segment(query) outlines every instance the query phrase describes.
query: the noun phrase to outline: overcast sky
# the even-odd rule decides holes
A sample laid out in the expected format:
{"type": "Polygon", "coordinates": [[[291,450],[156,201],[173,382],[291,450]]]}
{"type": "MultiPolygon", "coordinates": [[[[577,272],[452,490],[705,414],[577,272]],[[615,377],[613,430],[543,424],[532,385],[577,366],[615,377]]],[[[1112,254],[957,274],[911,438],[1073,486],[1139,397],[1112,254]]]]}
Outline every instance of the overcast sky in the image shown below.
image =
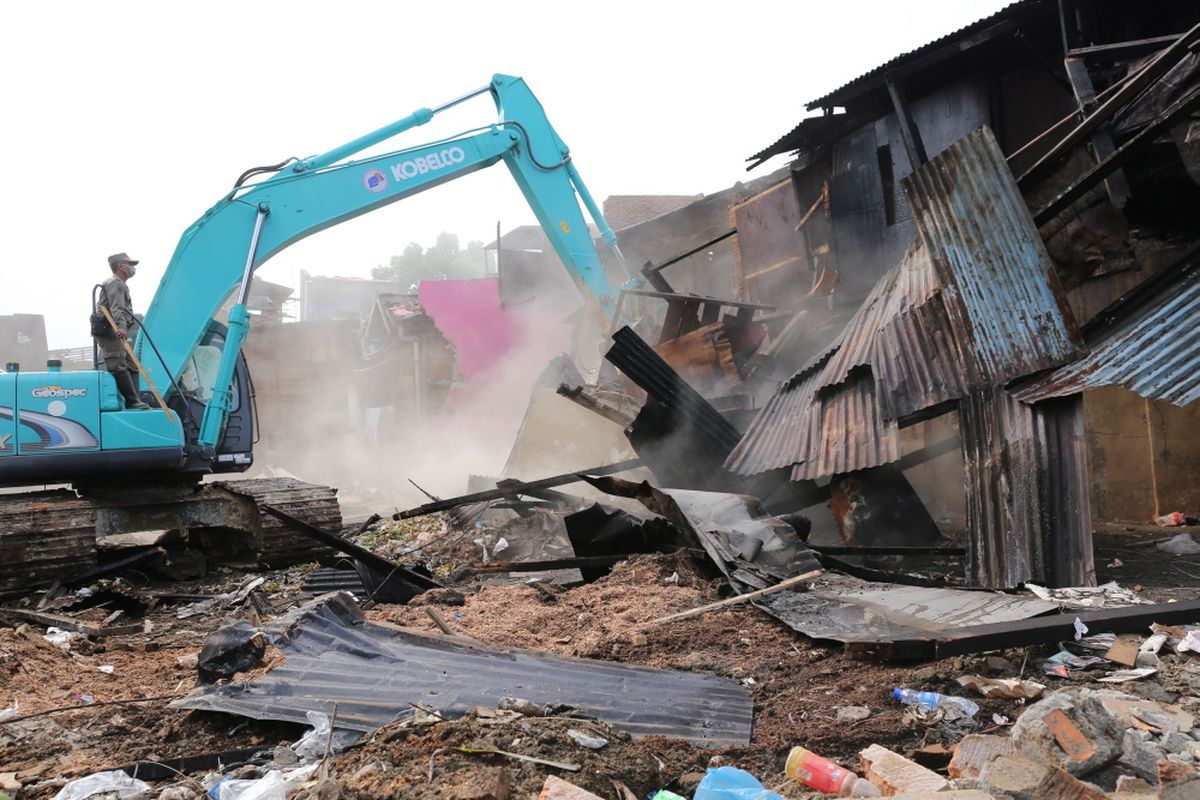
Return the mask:
{"type": "MultiPolygon", "coordinates": [[[[131,287],[136,311],[144,311],[181,233],[249,167],[323,152],[424,106],[432,106],[487,83],[495,72],[522,76],[541,101],[594,195],[711,193],[784,165],[782,156],[747,174],[745,158],[773,142],[805,115],[803,104],[881,63],[1003,7],[1003,0],[862,0],[722,3],[626,2],[398,3],[210,0],[204,3],[136,2],[25,2],[6,5],[3,13],[0,151],[7,162],[0,194],[4,258],[0,313],[44,313],[51,347],[86,345],[90,287],[108,274],[106,255],[123,250],[142,261],[131,287]]],[[[428,247],[442,230],[490,242],[498,219],[505,230],[535,221],[505,168],[499,165],[315,235],[271,259],[258,274],[293,287],[302,268],[315,274],[365,276],[412,240],[428,247]]],[[[396,140],[396,149],[492,121],[495,106],[483,96],[396,140]]]]}

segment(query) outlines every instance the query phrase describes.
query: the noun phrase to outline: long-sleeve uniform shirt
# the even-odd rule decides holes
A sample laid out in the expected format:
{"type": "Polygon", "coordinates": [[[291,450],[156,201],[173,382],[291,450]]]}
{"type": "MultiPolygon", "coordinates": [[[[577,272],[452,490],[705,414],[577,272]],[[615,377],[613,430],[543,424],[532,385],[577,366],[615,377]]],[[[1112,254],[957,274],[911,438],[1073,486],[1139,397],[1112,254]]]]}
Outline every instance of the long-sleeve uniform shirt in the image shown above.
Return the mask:
{"type": "MultiPolygon", "coordinates": [[[[107,308],[118,326],[132,338],[137,321],[133,313],[130,293],[126,282],[114,274],[102,283],[102,293],[98,304],[107,308]]],[[[131,365],[123,344],[115,334],[96,338],[104,358],[106,370],[112,372],[131,370],[131,365]]]]}

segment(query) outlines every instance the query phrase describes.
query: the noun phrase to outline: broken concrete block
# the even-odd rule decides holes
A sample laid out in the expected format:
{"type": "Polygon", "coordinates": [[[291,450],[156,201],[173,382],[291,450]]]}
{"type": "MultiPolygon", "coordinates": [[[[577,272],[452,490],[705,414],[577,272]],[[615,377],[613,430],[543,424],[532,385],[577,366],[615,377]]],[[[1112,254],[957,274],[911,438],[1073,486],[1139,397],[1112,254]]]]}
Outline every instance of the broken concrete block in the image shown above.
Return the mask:
{"type": "Polygon", "coordinates": [[[1119,765],[1152,784],[1156,784],[1158,779],[1158,762],[1164,758],[1167,753],[1152,741],[1150,736],[1146,731],[1130,730],[1125,733],[1122,742],[1122,752],[1118,761],[1119,765]]]}
{"type": "Polygon", "coordinates": [[[1117,780],[1115,793],[1119,794],[1128,795],[1149,795],[1153,797],[1157,797],[1157,788],[1140,778],[1128,775],[1120,775],[1117,780]]]}
{"type": "Polygon", "coordinates": [[[462,783],[454,787],[446,796],[448,800],[509,800],[511,788],[511,778],[507,769],[500,767],[478,769],[474,772],[462,783]]]}
{"type": "Polygon", "coordinates": [[[1094,692],[1084,689],[1057,692],[1030,706],[1018,719],[1012,728],[1012,740],[1020,754],[1061,767],[1076,776],[1086,775],[1116,760],[1121,754],[1121,736],[1127,726],[1105,708],[1099,695],[1129,696],[1116,692],[1094,692]],[[1070,748],[1070,752],[1064,749],[1063,742],[1070,748]]]}
{"type": "Polygon", "coordinates": [[[539,795],[538,800],[602,800],[604,799],[569,782],[553,776],[548,776],[539,795]]]}
{"type": "Polygon", "coordinates": [[[882,746],[873,744],[860,753],[861,770],[866,778],[878,787],[886,795],[895,795],[905,793],[937,792],[950,786],[948,781],[937,774],[882,746]]]}
{"type": "Polygon", "coordinates": [[[970,781],[978,780],[982,771],[991,760],[1001,755],[1012,755],[1016,753],[1015,745],[1009,737],[977,734],[969,734],[958,743],[948,768],[949,777],[970,781]]]}
{"type": "Polygon", "coordinates": [[[1095,785],[1081,781],[1064,770],[1056,767],[1051,767],[1034,796],[1038,798],[1055,798],[1055,800],[1106,800],[1107,794],[1095,785]]]}
{"type": "Polygon", "coordinates": [[[983,789],[992,793],[1009,797],[1013,800],[1035,800],[1041,796],[1033,794],[1044,780],[1051,767],[1022,755],[998,755],[989,761],[983,769],[978,779],[978,785],[983,789]]]}
{"type": "Polygon", "coordinates": [[[1135,727],[1135,718],[1160,728],[1163,733],[1170,733],[1180,731],[1189,731],[1194,725],[1195,717],[1176,706],[1172,706],[1114,691],[1103,690],[1090,693],[1106,712],[1118,720],[1122,728],[1135,727]]]}
{"type": "Polygon", "coordinates": [[[1164,761],[1159,763],[1159,800],[1192,800],[1200,796],[1200,772],[1194,766],[1172,761],[1164,761]]]}

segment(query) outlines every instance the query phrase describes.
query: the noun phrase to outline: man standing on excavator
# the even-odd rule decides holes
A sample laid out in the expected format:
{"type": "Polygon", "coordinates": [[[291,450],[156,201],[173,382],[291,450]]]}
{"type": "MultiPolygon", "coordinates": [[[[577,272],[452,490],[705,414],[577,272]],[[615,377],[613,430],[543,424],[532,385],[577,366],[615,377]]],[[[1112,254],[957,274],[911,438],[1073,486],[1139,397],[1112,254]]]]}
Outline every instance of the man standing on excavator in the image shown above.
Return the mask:
{"type": "Polygon", "coordinates": [[[127,409],[149,409],[148,405],[142,401],[137,391],[137,385],[125,347],[125,341],[138,322],[134,316],[127,281],[136,274],[136,266],[139,262],[130,258],[126,253],[122,252],[107,257],[112,275],[101,284],[102,291],[98,304],[107,309],[115,324],[109,332],[96,338],[102,352],[106,368],[114,377],[127,409]]]}

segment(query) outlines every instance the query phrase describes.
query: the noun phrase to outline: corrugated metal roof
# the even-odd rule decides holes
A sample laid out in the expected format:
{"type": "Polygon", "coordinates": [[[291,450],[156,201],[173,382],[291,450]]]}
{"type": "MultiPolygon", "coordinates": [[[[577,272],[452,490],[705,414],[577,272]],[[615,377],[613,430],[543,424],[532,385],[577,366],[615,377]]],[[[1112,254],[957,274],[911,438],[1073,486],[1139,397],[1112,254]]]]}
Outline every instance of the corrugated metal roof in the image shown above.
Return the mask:
{"type": "Polygon", "coordinates": [[[902,181],[918,230],[938,273],[949,316],[964,356],[967,377],[971,386],[996,385],[1069,360],[1078,354],[1080,337],[1054,268],[1023,197],[993,134],[986,126],[967,135],[902,181]]]}
{"type": "Polygon", "coordinates": [[[903,183],[921,234],[899,265],[881,279],[835,343],[834,351],[813,362],[783,385],[751,424],[725,464],[732,471],[747,475],[793,464],[793,479],[811,479],[887,463],[899,457],[897,419],[964,396],[972,388],[993,386],[1070,359],[1076,351],[1078,334],[1041,239],[992,134],[981,128],[938,155],[903,183]]]}
{"type": "Polygon", "coordinates": [[[272,640],[287,657],[284,663],[251,682],[200,687],[171,705],[176,708],[218,711],[256,718],[306,723],[307,710],[331,714],[336,703],[338,728],[368,732],[412,711],[414,703],[454,719],[478,705],[493,707],[505,696],[521,697],[539,704],[569,704],[638,736],[656,735],[687,740],[703,746],[746,746],[750,741],[753,702],[747,689],[735,681],[702,673],[669,671],[602,661],[569,658],[522,650],[496,648],[365,622],[348,594],[323,597],[288,621],[287,630],[275,629],[272,640]]]}
{"type": "Polygon", "coordinates": [[[1146,398],[1166,400],[1182,408],[1200,398],[1200,273],[1193,273],[1172,286],[1159,303],[1143,310],[1132,319],[1116,328],[1096,344],[1088,355],[1055,371],[1014,393],[1019,400],[1031,403],[1049,398],[1065,396],[1106,385],[1120,385],[1146,398]]]}
{"type": "Polygon", "coordinates": [[[848,382],[827,393],[819,393],[816,404],[810,406],[804,415],[808,421],[807,447],[796,454],[800,456],[792,472],[792,480],[812,479],[849,472],[889,463],[900,457],[898,426],[894,421],[885,421],[880,413],[876,397],[874,380],[869,369],[856,370],[848,382]]]}
{"type": "Polygon", "coordinates": [[[1007,5],[990,15],[944,35],[922,46],[900,54],[832,91],[807,103],[807,110],[842,105],[843,96],[850,89],[880,78],[938,50],[958,43],[961,50],[966,50],[972,43],[965,40],[983,32],[1019,12],[1036,10],[1038,6],[1054,7],[1053,0],[1018,0],[1007,5]]]}

